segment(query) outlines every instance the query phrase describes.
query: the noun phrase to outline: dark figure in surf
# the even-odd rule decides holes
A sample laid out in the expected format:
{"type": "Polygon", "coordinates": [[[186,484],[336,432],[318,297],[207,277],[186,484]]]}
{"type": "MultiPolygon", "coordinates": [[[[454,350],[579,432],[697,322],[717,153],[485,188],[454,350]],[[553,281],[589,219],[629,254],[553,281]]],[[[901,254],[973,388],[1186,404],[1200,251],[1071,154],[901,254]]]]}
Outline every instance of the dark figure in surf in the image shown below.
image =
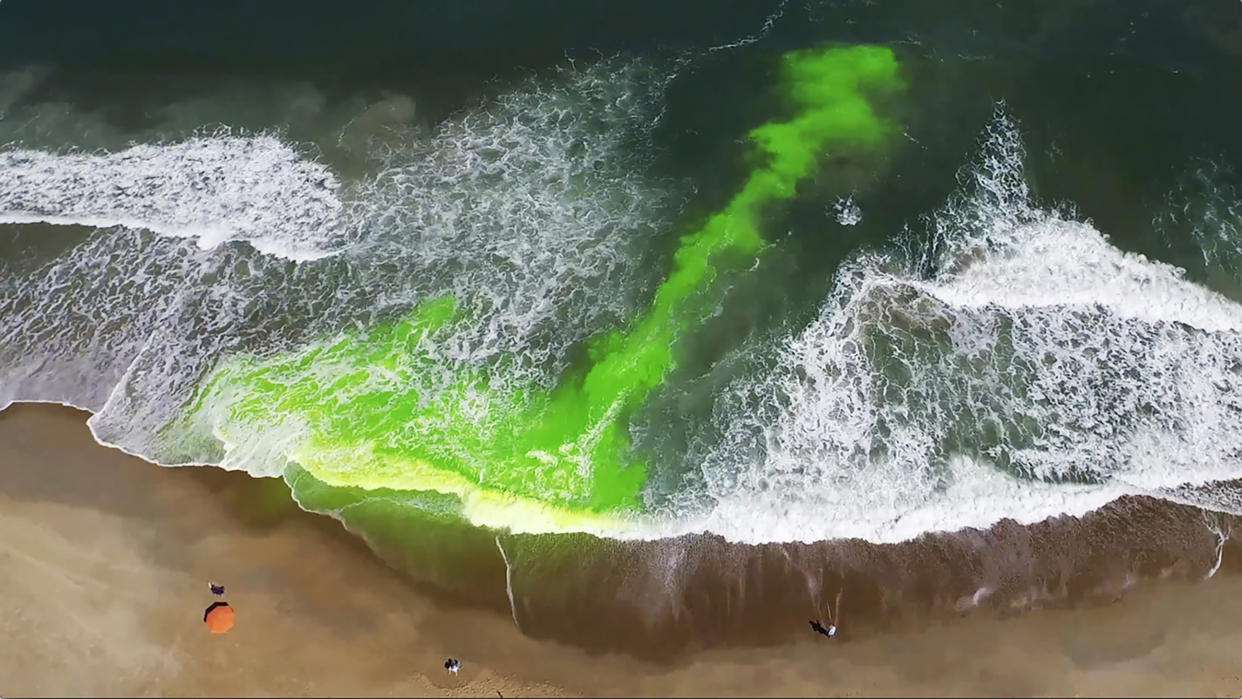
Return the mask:
{"type": "Polygon", "coordinates": [[[460,661],[449,657],[444,664],[445,669],[452,674],[456,675],[460,669],[461,665],[460,661]]]}
{"type": "Polygon", "coordinates": [[[216,596],[221,596],[224,594],[225,590],[224,586],[215,584],[209,582],[209,587],[212,594],[216,596]]]}
{"type": "Polygon", "coordinates": [[[836,625],[830,625],[827,629],[818,621],[813,620],[808,622],[815,632],[830,638],[836,635],[836,625]]]}
{"type": "Polygon", "coordinates": [[[817,633],[829,638],[835,637],[837,630],[837,622],[839,618],[841,597],[843,593],[843,589],[838,592],[836,599],[836,603],[828,608],[830,624],[826,627],[816,619],[808,622],[813,630],[817,633]]]}

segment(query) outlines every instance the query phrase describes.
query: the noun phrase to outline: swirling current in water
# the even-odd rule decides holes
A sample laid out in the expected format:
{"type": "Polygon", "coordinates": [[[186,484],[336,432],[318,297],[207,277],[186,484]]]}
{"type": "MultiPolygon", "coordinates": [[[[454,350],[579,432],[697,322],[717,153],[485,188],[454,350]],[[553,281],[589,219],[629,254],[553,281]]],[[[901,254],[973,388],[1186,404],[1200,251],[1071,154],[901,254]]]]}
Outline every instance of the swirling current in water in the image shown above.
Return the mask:
{"type": "MultiPolygon", "coordinates": [[[[908,541],[924,534],[1088,512],[1127,494],[1240,512],[1242,233],[1236,164],[1242,151],[1223,105],[1239,53],[1230,10],[1195,2],[1166,7],[1055,2],[966,13],[869,2],[778,3],[712,9],[679,35],[658,5],[626,4],[645,26],[594,22],[591,9],[569,14],[577,33],[558,44],[534,10],[522,33],[499,29],[500,3],[462,19],[370,15],[367,38],[346,46],[310,2],[285,42],[238,43],[222,57],[208,35],[152,33],[152,66],[100,55],[94,33],[52,44],[10,36],[0,47],[0,401],[51,401],[87,408],[96,439],[162,464],[206,464],[287,480],[303,508],[335,515],[376,545],[421,547],[425,521],[454,522],[476,534],[499,566],[489,527],[552,541],[562,532],[604,534],[608,546],[708,532],[733,542],[908,541]],[[487,58],[478,46],[514,39],[540,50],[487,58]],[[174,60],[169,44],[199,47],[174,60]]],[[[41,9],[3,3],[0,20],[41,9]]],[[[535,565],[510,543],[504,561],[535,565]]]]}
{"type": "Polygon", "coordinates": [[[291,431],[282,447],[288,460],[329,485],[435,492],[458,496],[470,521],[525,531],[555,531],[585,526],[624,528],[624,517],[641,512],[645,467],[631,458],[626,420],[674,366],[678,340],[712,313],[720,276],[743,270],[763,248],[762,218],[768,206],[795,197],[797,186],[820,166],[823,151],[869,152],[884,147],[896,129],[876,113],[867,97],[900,90],[898,66],[891,49],[860,46],[790,53],[784,60],[781,84],[795,115],[754,128],[749,137],[765,158],[723,210],[709,218],[702,229],[683,238],[673,258],[673,271],[655,292],[649,311],[624,329],[593,341],[588,368],[570,371],[553,390],[491,379],[508,368],[504,357],[485,368],[455,365],[437,350],[460,311],[452,295],[425,301],[406,319],[338,338],[285,356],[229,359],[209,377],[189,416],[207,418],[213,433],[229,445],[291,431]]]}

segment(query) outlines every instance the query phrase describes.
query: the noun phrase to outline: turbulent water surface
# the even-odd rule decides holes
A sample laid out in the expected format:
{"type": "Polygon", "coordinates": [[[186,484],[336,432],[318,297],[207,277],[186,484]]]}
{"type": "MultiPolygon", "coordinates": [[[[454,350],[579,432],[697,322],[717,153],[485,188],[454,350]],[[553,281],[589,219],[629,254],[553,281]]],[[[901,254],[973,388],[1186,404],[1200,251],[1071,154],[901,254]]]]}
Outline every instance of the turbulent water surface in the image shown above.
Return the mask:
{"type": "MultiPolygon", "coordinates": [[[[1241,114],[1242,6],[1237,3],[1047,2],[1025,9],[987,3],[828,2],[573,4],[468,2],[437,9],[416,5],[74,5],[6,0],[0,20],[0,402],[55,401],[89,409],[96,439],[164,465],[212,465],[286,480],[301,506],[339,518],[386,556],[437,582],[471,569],[428,542],[473,537],[502,561],[515,623],[513,561],[554,574],[557,552],[706,533],[739,545],[848,540],[895,544],[926,534],[1085,513],[1130,495],[1242,515],[1242,288],[1241,114]]],[[[661,586],[694,578],[683,548],[629,561],[661,586]]],[[[801,562],[812,599],[824,583],[801,562]]]]}

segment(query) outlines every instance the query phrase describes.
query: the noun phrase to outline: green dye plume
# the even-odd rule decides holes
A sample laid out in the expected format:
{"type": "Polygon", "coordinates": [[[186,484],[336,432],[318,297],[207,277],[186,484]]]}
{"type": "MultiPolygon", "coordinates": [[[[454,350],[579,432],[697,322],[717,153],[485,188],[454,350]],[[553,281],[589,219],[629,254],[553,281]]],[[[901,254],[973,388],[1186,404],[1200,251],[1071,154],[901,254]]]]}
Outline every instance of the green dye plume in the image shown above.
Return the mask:
{"type": "Polygon", "coordinates": [[[648,312],[624,332],[613,332],[592,345],[589,369],[566,375],[554,391],[514,387],[496,379],[505,368],[477,369],[454,364],[438,356],[439,341],[461,318],[451,296],[425,302],[406,320],[344,335],[332,343],[273,358],[237,357],[225,362],[209,377],[190,415],[206,420],[226,446],[257,440],[283,440],[282,454],[325,485],[437,492],[457,496],[472,521],[525,528],[576,528],[589,520],[620,521],[616,514],[639,511],[646,468],[630,459],[627,419],[676,365],[676,343],[711,315],[717,279],[722,273],[749,265],[762,249],[761,217],[772,204],[794,198],[798,183],[812,175],[825,155],[839,150],[876,151],[887,142],[893,127],[875,114],[865,95],[901,89],[894,53],[883,47],[861,46],[786,54],[781,84],[795,114],[790,121],[766,123],[749,133],[764,159],[725,208],[680,242],[669,278],[658,288],[648,312]]]}

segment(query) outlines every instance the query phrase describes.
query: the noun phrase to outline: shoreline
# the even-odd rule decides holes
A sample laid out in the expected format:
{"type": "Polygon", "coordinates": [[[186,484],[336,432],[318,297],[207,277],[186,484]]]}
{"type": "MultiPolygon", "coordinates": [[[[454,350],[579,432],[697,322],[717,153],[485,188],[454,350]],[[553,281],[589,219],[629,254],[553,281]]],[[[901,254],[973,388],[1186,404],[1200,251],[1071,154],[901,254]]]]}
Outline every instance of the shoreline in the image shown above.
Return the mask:
{"type": "MultiPolygon", "coordinates": [[[[913,537],[889,539],[850,537],[810,540],[798,539],[763,541],[756,542],[732,539],[725,535],[705,529],[681,529],[658,535],[624,536],[623,532],[575,531],[521,531],[516,534],[523,536],[580,536],[640,544],[648,544],[671,540],[691,538],[717,538],[726,546],[747,547],[778,546],[807,546],[833,541],[856,541],[865,545],[882,546],[901,545],[927,537],[950,536],[964,532],[986,531],[1003,524],[1029,527],[1060,518],[1081,518],[1115,505],[1120,501],[1132,499],[1148,499],[1157,502],[1173,502],[1142,495],[1121,494],[1097,507],[1061,511],[1046,517],[1004,517],[984,525],[975,525],[943,530],[926,530],[913,537]]],[[[204,468],[221,469],[218,463],[191,461],[172,463],[164,463],[130,450],[123,445],[102,441],[88,422],[95,412],[90,408],[60,400],[12,399],[0,405],[0,415],[11,408],[24,405],[47,406],[82,414],[93,439],[98,446],[120,452],[154,466],[164,468],[204,468]]],[[[470,527],[496,532],[496,527],[472,521],[470,527]]]]}
{"type": "MultiPolygon", "coordinates": [[[[475,584],[451,596],[390,569],[335,521],[298,510],[281,483],[213,469],[163,469],[93,442],[81,411],[31,403],[0,412],[0,528],[0,582],[6,589],[0,612],[13,651],[0,656],[0,694],[360,695],[364,694],[505,695],[697,694],[1195,694],[1236,696],[1242,681],[1232,662],[1242,638],[1229,622],[1229,607],[1242,608],[1242,561],[1231,543],[1216,576],[1200,580],[1216,561],[1215,543],[1194,509],[1140,501],[1089,516],[883,547],[851,542],[737,553],[701,540],[680,554],[700,560],[697,577],[680,587],[685,609],[628,640],[693,628],[721,642],[705,650],[696,642],[653,660],[617,647],[644,622],[640,603],[633,617],[599,605],[634,583],[599,573],[634,554],[623,547],[591,561],[543,550],[552,562],[576,561],[583,570],[570,585],[540,597],[520,581],[555,580],[558,564],[534,578],[528,562],[513,575],[524,633],[515,627],[504,582],[506,571],[489,533],[487,558],[464,556],[480,569],[475,584]],[[840,637],[824,642],[806,629],[806,600],[789,600],[788,574],[777,575],[777,559],[806,563],[826,554],[821,567],[848,563],[840,637]],[[239,617],[234,632],[215,638],[200,627],[209,578],[225,584],[239,617]],[[1021,567],[977,553],[1026,540],[1038,560],[1065,559],[1057,578],[1051,568],[1012,578],[1021,567]],[[968,609],[959,604],[987,574],[1003,583],[968,609]],[[1047,597],[1017,604],[1032,580],[1043,580],[1047,597]],[[1163,534],[1143,549],[1121,534],[1128,527],[1137,535],[1163,534]],[[462,674],[452,678],[440,666],[446,656],[463,659],[462,674]],[[1082,540],[1083,552],[1064,544],[1094,531],[1102,538],[1082,540]],[[741,594],[732,573],[706,580],[741,564],[741,594]]],[[[516,565],[541,552],[509,536],[505,546],[516,565]]]]}

